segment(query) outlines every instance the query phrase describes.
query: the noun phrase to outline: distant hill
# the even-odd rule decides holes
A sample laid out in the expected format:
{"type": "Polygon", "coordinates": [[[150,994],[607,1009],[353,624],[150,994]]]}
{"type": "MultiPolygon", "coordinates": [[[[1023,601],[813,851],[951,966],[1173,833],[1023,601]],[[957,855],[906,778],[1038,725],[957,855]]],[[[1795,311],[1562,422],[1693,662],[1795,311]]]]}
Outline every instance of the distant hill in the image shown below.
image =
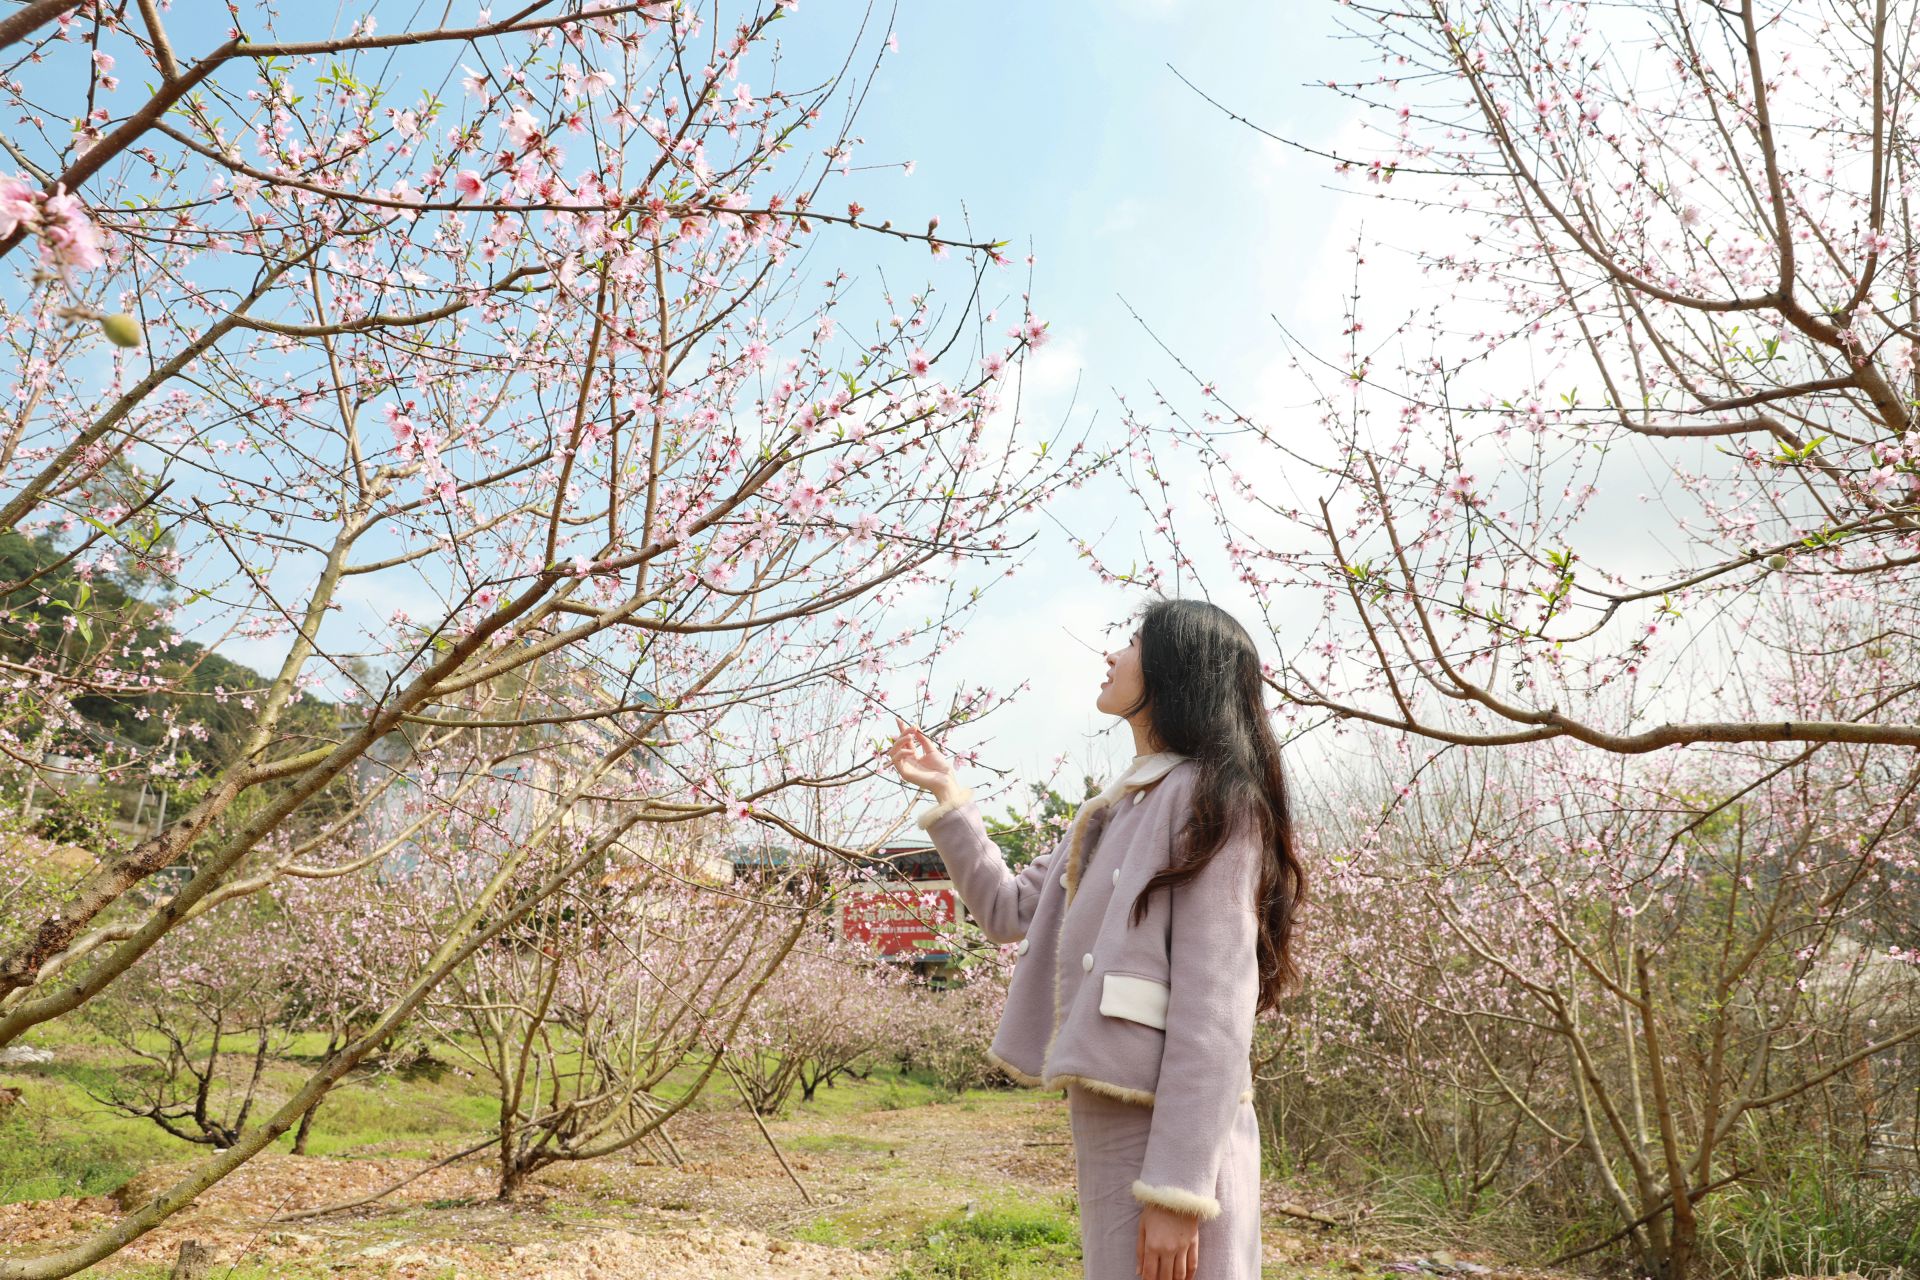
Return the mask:
{"type": "MultiPolygon", "coordinates": [[[[132,749],[162,746],[170,723],[203,728],[187,741],[195,759],[208,768],[225,764],[239,748],[254,715],[243,700],[264,691],[268,679],[252,669],[180,637],[159,619],[166,600],[150,578],[123,571],[82,576],[52,539],[0,533],[0,587],[13,586],[0,600],[0,659],[70,671],[107,668],[129,685],[147,675],[157,687],[153,692],[89,693],[72,699],[75,712],[97,735],[28,723],[20,731],[30,741],[44,730],[57,740],[40,743],[47,749],[90,753],[111,745],[132,749]]],[[[335,718],[332,704],[310,695],[290,709],[282,733],[327,732],[335,718]]]]}

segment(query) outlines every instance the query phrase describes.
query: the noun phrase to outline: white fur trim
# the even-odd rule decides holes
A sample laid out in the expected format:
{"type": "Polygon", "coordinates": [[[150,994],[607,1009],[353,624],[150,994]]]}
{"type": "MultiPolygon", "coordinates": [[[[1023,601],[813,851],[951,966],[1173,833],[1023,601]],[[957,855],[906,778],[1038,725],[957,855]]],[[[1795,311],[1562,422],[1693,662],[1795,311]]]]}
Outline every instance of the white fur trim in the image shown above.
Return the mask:
{"type": "Polygon", "coordinates": [[[922,813],[917,819],[917,825],[923,830],[928,830],[934,822],[971,800],[973,795],[971,788],[963,786],[948,800],[932,807],[922,813]]]}
{"type": "Polygon", "coordinates": [[[1155,1095],[1151,1092],[1118,1085],[1075,1074],[1057,1074],[1047,1078],[1044,1085],[1048,1088],[1058,1088],[1076,1085],[1089,1092],[1099,1094],[1122,1102],[1151,1108],[1154,1104],[1155,1095]]]}
{"type": "Polygon", "coordinates": [[[1042,1087],[1042,1080],[1038,1077],[1025,1072],[1014,1066],[989,1048],[985,1054],[990,1063],[1021,1085],[1030,1088],[1042,1087]]]}
{"type": "Polygon", "coordinates": [[[1249,1087],[1239,1096],[1238,1103],[1247,1103],[1252,1101],[1255,1096],[1255,1092],[1253,1088],[1249,1087]]]}
{"type": "Polygon", "coordinates": [[[1070,904],[1077,890],[1081,871],[1087,856],[1086,833],[1094,814],[1112,804],[1113,798],[1103,793],[1083,803],[1076,812],[1071,832],[1068,853],[1062,877],[1066,903],[1070,904]]]}
{"type": "Polygon", "coordinates": [[[1202,1220],[1210,1220],[1220,1215],[1221,1207],[1217,1199],[1200,1195],[1173,1187],[1156,1187],[1137,1180],[1132,1183],[1132,1193],[1135,1199],[1144,1204],[1154,1205],[1184,1214],[1196,1215],[1202,1220]]]}
{"type": "Polygon", "coordinates": [[[1051,988],[1052,999],[1049,1036],[1042,1055],[1041,1072],[1044,1079],[1047,1072],[1047,1066],[1062,1023],[1062,983],[1063,967],[1060,963],[1059,950],[1059,941],[1064,928],[1064,908],[1055,924],[1051,988]]]}
{"type": "Polygon", "coordinates": [[[1167,1023],[1167,1011],[1170,993],[1168,985],[1146,977],[1111,972],[1104,975],[1099,1012],[1104,1015],[1128,1020],[1165,1031],[1167,1023]]]}
{"type": "Polygon", "coordinates": [[[1107,806],[1131,786],[1143,787],[1157,781],[1189,757],[1170,752],[1136,756],[1129,768],[1098,795],[1084,802],[1076,812],[1069,836],[1067,853],[1061,874],[1065,897],[1055,925],[1054,940],[1055,954],[1052,969],[1052,1009],[1051,1026],[1041,1065],[1044,1087],[1051,1088],[1077,1082],[1089,1090],[1138,1105],[1153,1106],[1153,1093],[1070,1075],[1049,1076],[1047,1068],[1063,1022],[1062,981],[1064,969],[1059,956],[1059,938],[1064,929],[1066,906],[1072,902],[1086,851],[1083,840],[1087,821],[1096,810],[1107,806]]]}
{"type": "Polygon", "coordinates": [[[1150,787],[1189,757],[1171,752],[1136,755],[1127,769],[1114,779],[1097,795],[1082,803],[1076,812],[1070,834],[1069,849],[1062,877],[1066,903],[1070,904],[1076,892],[1084,865],[1091,852],[1086,846],[1085,834],[1093,814],[1114,804],[1129,792],[1138,792],[1150,787]]]}

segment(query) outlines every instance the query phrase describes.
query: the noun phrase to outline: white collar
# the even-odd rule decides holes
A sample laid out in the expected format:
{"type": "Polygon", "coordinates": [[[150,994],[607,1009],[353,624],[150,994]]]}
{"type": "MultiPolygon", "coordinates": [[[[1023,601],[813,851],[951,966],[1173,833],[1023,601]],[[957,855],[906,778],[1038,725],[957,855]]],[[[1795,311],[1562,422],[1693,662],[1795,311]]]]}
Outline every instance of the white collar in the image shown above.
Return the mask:
{"type": "Polygon", "coordinates": [[[1077,811],[1069,836],[1068,854],[1062,877],[1067,900],[1070,904],[1076,892],[1081,869],[1091,851],[1086,847],[1086,831],[1096,812],[1111,806],[1125,793],[1143,788],[1157,781],[1190,757],[1172,752],[1135,755],[1128,767],[1096,796],[1082,802],[1077,811]]]}
{"type": "Polygon", "coordinates": [[[1182,754],[1168,751],[1134,756],[1128,767],[1109,783],[1100,794],[1099,799],[1110,801],[1130,790],[1140,789],[1157,781],[1179,764],[1191,758],[1182,754]]]}

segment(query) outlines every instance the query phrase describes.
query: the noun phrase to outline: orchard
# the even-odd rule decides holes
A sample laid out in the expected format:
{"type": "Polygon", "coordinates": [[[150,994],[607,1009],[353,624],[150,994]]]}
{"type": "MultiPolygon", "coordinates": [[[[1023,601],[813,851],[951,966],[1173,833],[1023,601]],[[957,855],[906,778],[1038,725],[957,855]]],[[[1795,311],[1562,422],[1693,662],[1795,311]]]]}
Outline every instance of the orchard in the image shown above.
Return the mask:
{"type": "MultiPolygon", "coordinates": [[[[760,1159],[784,1214],[898,1192],[904,1161],[1015,1180],[1006,1213],[1072,1191],[1059,1089],[1025,1095],[987,1053],[1019,957],[964,920],[928,925],[916,966],[838,929],[848,898],[890,885],[927,800],[884,767],[898,714],[962,764],[1016,873],[1057,845],[1110,769],[1049,767],[1022,705],[1054,708],[1052,632],[1088,598],[1112,616],[1156,593],[1213,597],[1255,630],[1266,702],[1286,743],[1308,880],[1297,987],[1257,1027],[1253,1072],[1271,1231],[1307,1231],[1313,1253],[1268,1264],[1483,1274],[1508,1265],[1651,1277],[1898,1276],[1920,1266],[1920,262],[1913,5],[1441,0],[1388,9],[1320,0],[1342,53],[1311,93],[1343,122],[1324,136],[1240,101],[1254,85],[1154,64],[1190,132],[1281,153],[1340,193],[1338,290],[1302,300],[1327,325],[1249,330],[1227,351],[1127,303],[1155,354],[1080,385],[1070,249],[1059,310],[1026,233],[896,182],[915,167],[866,137],[918,102],[893,12],[781,0],[554,0],[344,9],[130,0],[22,0],[0,15],[0,323],[9,396],[0,429],[0,1074],[0,1214],[59,1204],[0,1242],[0,1280],[149,1273],[248,1181],[303,1160],[359,1179],[255,1212],[247,1241],[431,1205],[519,1214],[555,1195],[671,1208],[760,1159]],[[987,1155],[936,1154],[1023,1125],[987,1155]]],[[[973,1182],[860,1237],[840,1218],[750,1220],[834,1274],[1079,1275],[1072,1216],[976,1239],[973,1182]]],[[[1229,174],[1186,186],[1175,147],[1141,149],[1124,199],[1192,199],[1190,231],[1236,198],[1229,174]]],[[[1052,128],[1040,110],[984,153],[1015,169],[1052,128]]]]}

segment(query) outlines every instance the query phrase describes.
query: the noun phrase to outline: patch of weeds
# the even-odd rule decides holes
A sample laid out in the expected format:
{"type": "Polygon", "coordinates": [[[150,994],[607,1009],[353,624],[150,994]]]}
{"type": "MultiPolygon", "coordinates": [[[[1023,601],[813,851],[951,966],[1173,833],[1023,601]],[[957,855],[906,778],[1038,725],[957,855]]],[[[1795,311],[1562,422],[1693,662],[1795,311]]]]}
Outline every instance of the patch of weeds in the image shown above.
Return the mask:
{"type": "Polygon", "coordinates": [[[438,1210],[468,1207],[481,1203],[478,1198],[470,1196],[434,1199],[423,1202],[426,1209],[438,1210]]]}
{"type": "Polygon", "coordinates": [[[1077,1228],[1070,1218],[1055,1208],[1036,1205],[1011,1205],[973,1213],[954,1214],[924,1229],[916,1241],[909,1259],[895,1272],[892,1280],[1067,1280],[1080,1274],[1080,1249],[1077,1228]]]}
{"type": "Polygon", "coordinates": [[[829,1134],[798,1134],[785,1139],[783,1144],[790,1149],[815,1153],[842,1152],[861,1152],[891,1154],[897,1149],[898,1143],[855,1135],[829,1134]]]}
{"type": "Polygon", "coordinates": [[[423,1050],[392,1068],[399,1079],[411,1083],[423,1081],[437,1085],[451,1070],[450,1065],[435,1057],[428,1051],[423,1050]]]}
{"type": "Polygon", "coordinates": [[[1809,1148],[1787,1155],[1782,1173],[1762,1184],[1734,1189],[1717,1206],[1701,1245],[1702,1257],[1715,1259],[1727,1272],[1760,1275],[1849,1273],[1888,1276],[1920,1275],[1920,1197],[1836,1164],[1828,1152],[1809,1148]]]}
{"type": "Polygon", "coordinates": [[[793,1234],[792,1238],[800,1242],[833,1247],[850,1247],[853,1242],[842,1222],[832,1217],[822,1217],[806,1224],[793,1234]]]}
{"type": "MultiPolygon", "coordinates": [[[[315,1280],[333,1273],[322,1265],[308,1265],[296,1262],[280,1261],[269,1263],[242,1262],[216,1265],[211,1274],[214,1280],[315,1280]]],[[[173,1273],[173,1262],[146,1264],[113,1272],[111,1280],[169,1280],[173,1273]]]]}
{"type": "Polygon", "coordinates": [[[58,1072],[10,1074],[9,1079],[24,1088],[25,1096],[0,1121],[0,1203],[46,1199],[66,1195],[97,1195],[111,1190],[150,1165],[188,1156],[186,1145],[168,1136],[150,1122],[105,1110],[58,1072]]]}
{"type": "Polygon", "coordinates": [[[880,1110],[902,1110],[921,1105],[950,1100],[953,1095],[917,1072],[902,1072],[889,1068],[877,1069],[865,1080],[842,1079],[834,1089],[821,1089],[812,1101],[795,1101],[790,1110],[796,1119],[829,1120],[880,1110]]]}
{"type": "MultiPolygon", "coordinates": [[[[498,1119],[498,1101],[479,1092],[475,1083],[450,1075],[438,1086],[423,1080],[409,1082],[391,1073],[336,1091],[321,1104],[308,1145],[308,1154],[318,1156],[376,1154],[412,1158],[441,1155],[446,1145],[485,1132],[498,1119]]],[[[281,1149],[290,1147],[291,1138],[282,1138],[281,1149]]]]}

